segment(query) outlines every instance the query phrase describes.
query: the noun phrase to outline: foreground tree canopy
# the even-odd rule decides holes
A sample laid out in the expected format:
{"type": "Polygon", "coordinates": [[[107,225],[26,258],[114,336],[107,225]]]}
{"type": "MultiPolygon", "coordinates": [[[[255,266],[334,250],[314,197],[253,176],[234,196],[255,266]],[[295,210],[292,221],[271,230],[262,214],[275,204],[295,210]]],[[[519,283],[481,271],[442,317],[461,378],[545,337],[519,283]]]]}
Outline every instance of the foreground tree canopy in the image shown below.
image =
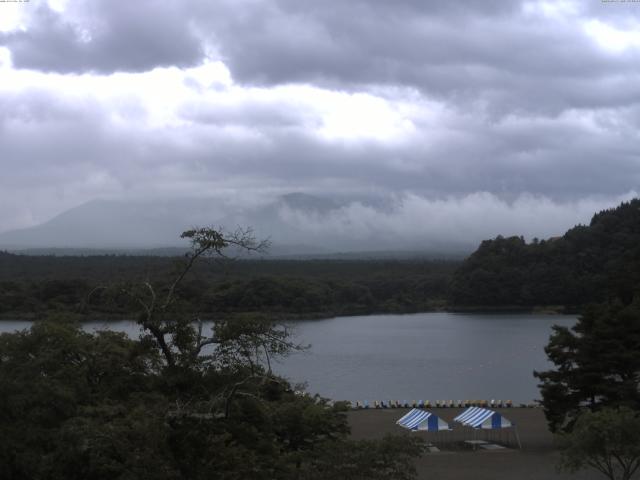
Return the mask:
{"type": "Polygon", "coordinates": [[[607,408],[595,413],[587,411],[579,417],[572,432],[561,437],[561,443],[563,448],[562,459],[560,465],[562,469],[572,472],[589,467],[597,470],[611,480],[629,480],[640,467],[640,413],[625,407],[617,409],[607,408]]]}
{"type": "Polygon", "coordinates": [[[626,406],[640,411],[640,300],[627,305],[616,303],[591,306],[579,319],[576,325],[570,329],[556,326],[549,343],[545,350],[549,358],[555,365],[555,369],[534,373],[541,381],[542,403],[552,431],[571,430],[575,420],[584,409],[597,410],[606,406],[626,406]]]}
{"type": "Polygon", "coordinates": [[[377,442],[350,441],[344,405],[296,392],[288,382],[272,373],[269,359],[300,348],[291,342],[286,330],[261,317],[217,321],[208,333],[199,318],[182,313],[177,293],[196,261],[207,254],[221,255],[231,244],[242,249],[261,249],[246,230],[227,235],[211,229],[196,229],[183,234],[192,240],[193,248],[170,283],[161,288],[149,282],[122,285],[118,293],[129,297],[140,309],[139,321],[143,334],[135,340],[114,332],[88,333],[61,318],[35,323],[29,331],[0,335],[0,478],[7,479],[292,479],[296,478],[409,479],[415,475],[412,459],[422,451],[421,443],[410,437],[402,436],[377,442]]]}

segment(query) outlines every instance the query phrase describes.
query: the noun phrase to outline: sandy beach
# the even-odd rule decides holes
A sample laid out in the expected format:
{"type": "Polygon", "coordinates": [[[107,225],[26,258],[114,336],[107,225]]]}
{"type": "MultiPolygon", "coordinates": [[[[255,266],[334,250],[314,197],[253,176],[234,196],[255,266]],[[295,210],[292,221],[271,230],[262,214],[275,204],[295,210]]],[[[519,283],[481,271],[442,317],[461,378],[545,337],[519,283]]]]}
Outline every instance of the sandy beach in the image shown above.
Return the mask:
{"type": "MultiPolygon", "coordinates": [[[[353,437],[357,439],[366,439],[379,438],[387,434],[419,435],[427,440],[436,444],[442,450],[437,453],[426,453],[417,461],[418,479],[457,479],[490,480],[513,479],[583,479],[587,480],[603,478],[597,471],[585,471],[574,474],[558,473],[555,466],[558,459],[558,454],[554,447],[552,434],[548,431],[543,412],[540,408],[511,408],[509,409],[495,409],[518,426],[517,427],[523,450],[518,449],[514,435],[506,432],[474,432],[469,429],[455,429],[451,432],[432,433],[424,432],[409,432],[395,424],[396,420],[406,413],[409,409],[372,409],[351,411],[348,415],[353,437]],[[505,445],[509,448],[493,451],[464,449],[464,440],[471,440],[475,438],[488,440],[493,443],[505,445]]],[[[463,410],[458,408],[433,408],[428,409],[449,423],[463,410]]]]}

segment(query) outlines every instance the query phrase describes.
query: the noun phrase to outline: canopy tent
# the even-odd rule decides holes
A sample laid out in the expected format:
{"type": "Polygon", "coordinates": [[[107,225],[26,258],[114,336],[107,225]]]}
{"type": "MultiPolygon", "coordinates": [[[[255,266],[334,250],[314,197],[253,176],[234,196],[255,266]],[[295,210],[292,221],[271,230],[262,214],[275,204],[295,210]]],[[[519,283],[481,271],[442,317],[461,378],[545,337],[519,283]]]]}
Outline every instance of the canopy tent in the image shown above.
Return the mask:
{"type": "Polygon", "coordinates": [[[444,421],[430,412],[423,410],[414,408],[396,422],[399,425],[410,430],[417,431],[434,431],[451,430],[447,422],[444,421]]]}
{"type": "Polygon", "coordinates": [[[513,427],[513,432],[517,441],[519,448],[522,448],[517,430],[516,425],[504,417],[499,413],[491,410],[479,407],[470,407],[454,418],[454,421],[475,429],[492,430],[508,428],[513,427]]]}
{"type": "Polygon", "coordinates": [[[479,407],[470,407],[453,419],[455,421],[467,426],[474,428],[491,429],[508,428],[514,426],[510,421],[497,412],[487,409],[479,407]]]}

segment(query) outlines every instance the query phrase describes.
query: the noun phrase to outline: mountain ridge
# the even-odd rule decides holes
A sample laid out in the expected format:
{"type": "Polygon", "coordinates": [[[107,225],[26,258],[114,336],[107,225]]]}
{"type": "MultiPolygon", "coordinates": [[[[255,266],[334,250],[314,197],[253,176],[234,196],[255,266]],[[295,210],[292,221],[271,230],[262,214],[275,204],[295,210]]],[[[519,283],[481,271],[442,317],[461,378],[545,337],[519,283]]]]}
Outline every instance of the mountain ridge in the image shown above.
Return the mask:
{"type": "Polygon", "coordinates": [[[392,211],[395,199],[383,197],[327,197],[298,192],[292,192],[261,203],[240,207],[213,197],[129,201],[96,199],[70,209],[39,225],[0,233],[0,249],[15,251],[27,251],[38,254],[56,249],[69,251],[96,250],[114,253],[121,251],[145,252],[151,249],[187,248],[187,243],[179,238],[181,232],[194,226],[225,226],[230,229],[245,226],[252,227],[257,238],[269,238],[272,243],[271,256],[348,254],[366,252],[430,252],[436,255],[452,254],[457,257],[470,253],[474,245],[470,242],[433,241],[392,234],[383,239],[374,231],[363,229],[356,231],[347,224],[333,223],[342,221],[345,210],[355,205],[382,211],[392,211]]]}

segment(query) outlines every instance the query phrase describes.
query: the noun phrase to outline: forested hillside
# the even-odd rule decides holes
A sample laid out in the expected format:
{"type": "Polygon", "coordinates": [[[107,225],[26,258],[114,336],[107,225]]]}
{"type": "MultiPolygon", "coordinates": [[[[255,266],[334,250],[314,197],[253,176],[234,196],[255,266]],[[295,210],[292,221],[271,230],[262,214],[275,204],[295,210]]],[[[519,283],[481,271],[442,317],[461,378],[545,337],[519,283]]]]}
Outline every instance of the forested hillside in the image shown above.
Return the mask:
{"type": "Polygon", "coordinates": [[[640,200],[635,199],[612,209],[602,211],[594,215],[588,226],[579,225],[569,230],[562,236],[528,243],[521,237],[498,238],[484,241],[456,272],[451,284],[450,301],[453,305],[468,306],[525,306],[548,305],[580,306],[588,303],[604,301],[613,297],[621,299],[625,304],[630,303],[640,284],[640,200]]]}
{"type": "MultiPolygon", "coordinates": [[[[195,267],[192,276],[182,285],[178,293],[185,310],[205,316],[214,316],[220,313],[263,312],[308,316],[323,316],[380,312],[408,312],[440,308],[444,305],[451,276],[460,262],[422,260],[255,260],[223,262],[205,261],[195,267]]],[[[113,291],[125,282],[139,282],[149,278],[161,281],[172,276],[179,259],[162,257],[104,256],[82,257],[38,257],[0,253],[0,315],[6,318],[41,315],[48,312],[63,311],[102,316],[124,316],[131,310],[126,299],[113,291]]]]}

